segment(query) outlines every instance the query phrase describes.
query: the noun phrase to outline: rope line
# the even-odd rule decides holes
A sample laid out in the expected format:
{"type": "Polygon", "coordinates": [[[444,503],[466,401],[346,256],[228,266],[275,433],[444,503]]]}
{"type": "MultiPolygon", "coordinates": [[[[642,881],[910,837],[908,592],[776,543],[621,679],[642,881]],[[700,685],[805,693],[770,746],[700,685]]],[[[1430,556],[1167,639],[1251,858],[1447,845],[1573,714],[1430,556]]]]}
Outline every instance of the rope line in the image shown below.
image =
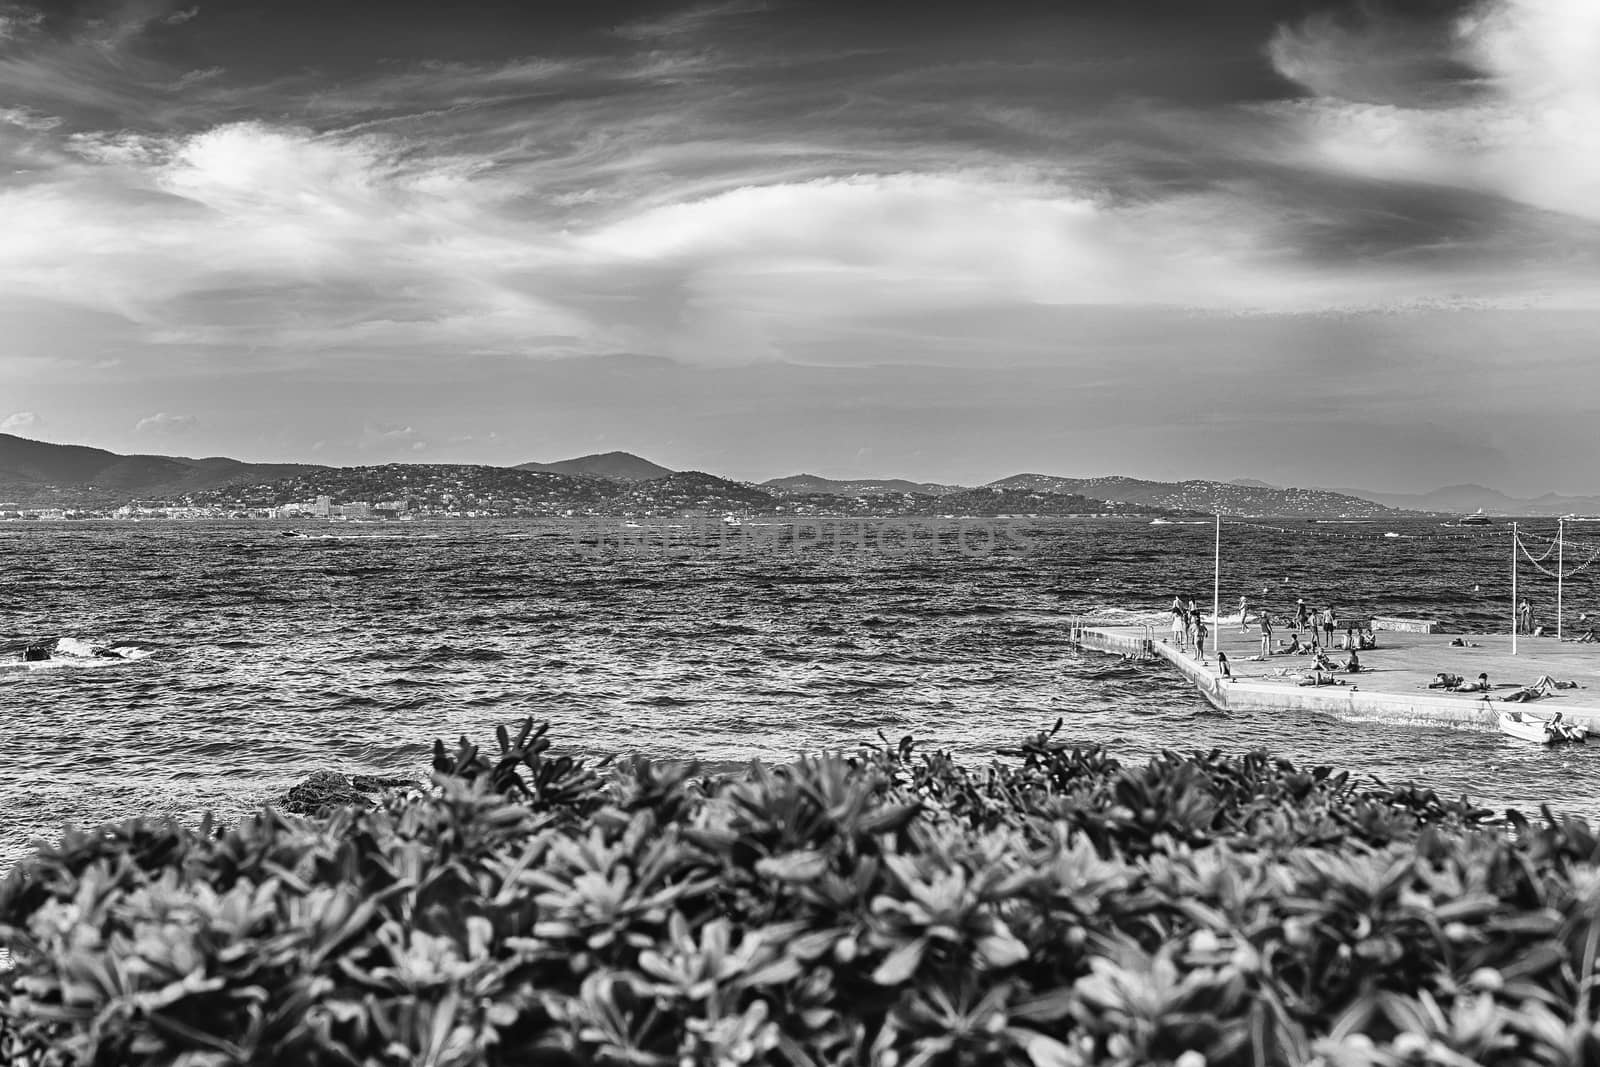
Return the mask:
{"type": "Polygon", "coordinates": [[[1519,535],[1517,542],[1517,546],[1521,553],[1539,572],[1549,577],[1564,580],[1582,572],[1600,558],[1600,548],[1596,549],[1584,563],[1569,571],[1558,574],[1547,569],[1542,565],[1542,561],[1548,558],[1554,548],[1547,549],[1544,555],[1536,558],[1530,553],[1519,535]]]}
{"type": "Polygon", "coordinates": [[[1224,518],[1223,526],[1271,532],[1293,536],[1308,536],[1331,540],[1356,541],[1412,540],[1421,541],[1480,541],[1505,537],[1511,532],[1508,527],[1489,532],[1472,534],[1405,534],[1392,538],[1388,537],[1386,532],[1343,533],[1313,528],[1309,525],[1291,528],[1256,522],[1224,518]]]}

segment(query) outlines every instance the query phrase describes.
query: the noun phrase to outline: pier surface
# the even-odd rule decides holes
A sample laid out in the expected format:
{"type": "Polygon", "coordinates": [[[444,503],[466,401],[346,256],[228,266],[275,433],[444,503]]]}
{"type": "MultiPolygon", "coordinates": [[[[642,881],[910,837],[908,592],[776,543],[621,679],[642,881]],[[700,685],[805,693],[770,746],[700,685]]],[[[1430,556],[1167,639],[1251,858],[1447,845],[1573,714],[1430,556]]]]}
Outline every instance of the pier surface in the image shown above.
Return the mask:
{"type": "MultiPolygon", "coordinates": [[[[1311,656],[1276,654],[1266,661],[1251,659],[1259,653],[1259,631],[1253,623],[1241,634],[1239,622],[1223,620],[1218,636],[1234,677],[1223,680],[1209,638],[1204,662],[1171,644],[1170,631],[1157,627],[1078,624],[1073,638],[1085,648],[1132,655],[1153,654],[1179,669],[1213,705],[1223,710],[1311,710],[1345,718],[1496,729],[1498,711],[1524,709],[1546,717],[1560,710],[1565,719],[1586,725],[1591,733],[1600,733],[1600,644],[1526,636],[1518,636],[1515,656],[1509,635],[1463,635],[1377,630],[1378,647],[1357,652],[1364,670],[1358,674],[1339,673],[1340,685],[1300,686],[1296,674],[1310,673],[1311,656]],[[1472,680],[1486,672],[1493,690],[1486,694],[1452,693],[1426,687],[1442,671],[1472,680]],[[1501,697],[1544,676],[1578,683],[1580,688],[1548,691],[1543,698],[1525,703],[1505,702],[1501,697]],[[1452,646],[1456,638],[1469,643],[1468,647],[1452,646]]],[[[1349,654],[1335,647],[1328,658],[1341,664],[1349,654]]],[[[1286,638],[1289,631],[1278,629],[1273,644],[1286,638]]]]}

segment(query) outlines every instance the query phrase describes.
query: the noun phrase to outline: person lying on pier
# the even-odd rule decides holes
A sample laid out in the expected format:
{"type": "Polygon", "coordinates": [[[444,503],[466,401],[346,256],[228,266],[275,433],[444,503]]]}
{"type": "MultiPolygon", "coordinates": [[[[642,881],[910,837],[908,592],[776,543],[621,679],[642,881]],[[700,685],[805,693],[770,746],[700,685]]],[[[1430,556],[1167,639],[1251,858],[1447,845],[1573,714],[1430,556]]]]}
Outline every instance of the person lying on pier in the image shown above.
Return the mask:
{"type": "Polygon", "coordinates": [[[1595,630],[1591,629],[1584,632],[1579,636],[1574,639],[1577,643],[1595,643],[1599,640],[1596,636],[1595,630]]]}
{"type": "Polygon", "coordinates": [[[1449,643],[1453,647],[1469,647],[1473,648],[1480,647],[1477,643],[1470,642],[1461,637],[1456,637],[1449,643]]]}
{"type": "Polygon", "coordinates": [[[1297,684],[1302,687],[1313,686],[1341,685],[1345,683],[1330,672],[1317,668],[1308,676],[1300,680],[1297,684]]]}
{"type": "Polygon", "coordinates": [[[1486,673],[1480,673],[1476,682],[1465,682],[1450,688],[1451,692],[1481,692],[1486,693],[1490,691],[1491,687],[1488,677],[1486,673]]]}
{"type": "Polygon", "coordinates": [[[1582,687],[1576,681],[1568,680],[1557,680],[1548,674],[1544,674],[1532,684],[1534,687],[1554,689],[1574,689],[1582,687]]]}
{"type": "Polygon", "coordinates": [[[1546,689],[1538,684],[1517,688],[1503,695],[1500,700],[1507,702],[1526,702],[1540,699],[1546,695],[1546,689]]]}
{"type": "Polygon", "coordinates": [[[1435,675],[1433,681],[1426,686],[1430,689],[1444,689],[1449,690],[1454,689],[1464,683],[1464,679],[1460,676],[1441,671],[1435,675]]]}

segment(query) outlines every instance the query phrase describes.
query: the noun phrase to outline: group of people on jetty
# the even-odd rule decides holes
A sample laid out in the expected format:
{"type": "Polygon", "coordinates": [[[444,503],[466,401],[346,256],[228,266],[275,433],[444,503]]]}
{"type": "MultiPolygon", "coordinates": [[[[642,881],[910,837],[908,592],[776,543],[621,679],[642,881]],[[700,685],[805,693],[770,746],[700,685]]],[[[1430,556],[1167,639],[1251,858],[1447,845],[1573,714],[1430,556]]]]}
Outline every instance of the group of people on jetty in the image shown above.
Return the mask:
{"type": "MultiPolygon", "coordinates": [[[[1276,655],[1308,655],[1314,657],[1320,669],[1358,673],[1361,669],[1357,652],[1378,647],[1375,635],[1369,626],[1346,625],[1342,636],[1335,640],[1339,622],[1332,604],[1313,609],[1299,597],[1291,614],[1275,616],[1265,608],[1256,609],[1253,620],[1260,633],[1260,653],[1251,659],[1264,661],[1276,655]],[[1327,654],[1335,649],[1348,652],[1350,657],[1342,664],[1334,664],[1327,654]],[[1290,629],[1290,636],[1274,645],[1275,627],[1290,629]],[[1301,639],[1301,631],[1306,632],[1306,641],[1301,639]]],[[[1184,652],[1192,648],[1201,663],[1206,662],[1207,623],[1193,598],[1174,596],[1171,607],[1171,642],[1184,652]]],[[[1238,615],[1241,633],[1248,633],[1252,620],[1252,610],[1248,596],[1240,596],[1238,615]]]]}

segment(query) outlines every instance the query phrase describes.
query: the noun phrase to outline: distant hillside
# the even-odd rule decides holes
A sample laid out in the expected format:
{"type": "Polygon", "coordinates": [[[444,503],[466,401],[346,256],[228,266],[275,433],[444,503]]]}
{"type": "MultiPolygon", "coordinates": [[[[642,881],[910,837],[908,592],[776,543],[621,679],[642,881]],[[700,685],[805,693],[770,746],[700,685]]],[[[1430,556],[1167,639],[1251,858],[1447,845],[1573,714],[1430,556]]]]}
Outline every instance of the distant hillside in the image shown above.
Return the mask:
{"type": "Polygon", "coordinates": [[[618,513],[665,514],[687,510],[711,512],[776,510],[777,500],[770,494],[759,489],[702,472],[688,471],[675,473],[626,486],[608,502],[609,509],[618,513]]]}
{"type": "Polygon", "coordinates": [[[1023,473],[991,483],[991,487],[1024,489],[1036,492],[1074,494],[1107,501],[1120,501],[1173,510],[1235,516],[1270,516],[1320,518],[1371,518],[1395,514],[1392,510],[1373,501],[1320,489],[1284,489],[1199,480],[1176,483],[1158,482],[1115,476],[1080,479],[1023,473]]]}
{"type": "Polygon", "coordinates": [[[1554,517],[1569,514],[1600,515],[1600,496],[1564,496],[1552,493],[1535,498],[1515,498],[1493,489],[1471,484],[1444,487],[1425,494],[1385,493],[1359,489],[1339,489],[1334,491],[1363,498],[1392,507],[1443,514],[1469,514],[1481,509],[1487,514],[1501,516],[1537,516],[1554,517]]]}
{"type": "Polygon", "coordinates": [[[961,515],[1042,515],[1058,516],[1115,514],[1119,515],[1160,516],[1172,515],[1173,510],[1164,507],[1124,501],[1114,502],[1072,493],[1063,493],[1023,486],[1007,486],[997,484],[948,494],[938,499],[937,506],[946,513],[961,515]]]}
{"type": "Polygon", "coordinates": [[[168,496],[254,481],[270,481],[322,468],[301,464],[253,464],[220,457],[196,459],[150,455],[127,456],[85,446],[51,444],[0,433],[0,500],[31,506],[95,506],[119,503],[133,496],[168,496]]]}
{"type": "Polygon", "coordinates": [[[478,465],[442,464],[388,464],[373,466],[320,469],[261,484],[238,485],[185,496],[183,502],[202,506],[226,502],[251,507],[270,507],[309,501],[326,494],[336,504],[405,501],[411,508],[461,512],[492,512],[496,514],[555,515],[601,509],[624,488],[618,483],[544,472],[478,465]]]}
{"type": "Polygon", "coordinates": [[[552,463],[539,463],[531,462],[518,465],[515,469],[604,479],[619,482],[641,482],[663,477],[675,473],[669,469],[627,452],[614,451],[606,453],[590,455],[552,463]]]}
{"type": "Polygon", "coordinates": [[[966,488],[961,486],[935,483],[919,483],[901,479],[870,479],[836,480],[809,474],[801,474],[782,478],[773,479],[760,484],[762,488],[780,496],[787,497],[814,494],[830,494],[844,497],[873,496],[888,494],[913,494],[929,496],[941,496],[966,488]]]}

